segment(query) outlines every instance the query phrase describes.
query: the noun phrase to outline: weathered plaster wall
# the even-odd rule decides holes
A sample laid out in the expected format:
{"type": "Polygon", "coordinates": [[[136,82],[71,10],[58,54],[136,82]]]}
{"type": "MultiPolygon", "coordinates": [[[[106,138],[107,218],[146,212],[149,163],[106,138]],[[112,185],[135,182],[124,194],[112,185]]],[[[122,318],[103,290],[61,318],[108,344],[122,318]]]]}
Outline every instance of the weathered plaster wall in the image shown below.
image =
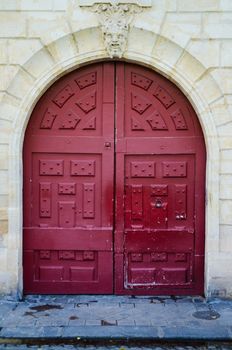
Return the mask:
{"type": "MultiPolygon", "coordinates": [[[[232,0],[152,0],[152,7],[135,16],[129,30],[127,48],[122,59],[136,62],[150,67],[160,72],[178,85],[192,103],[198,115],[205,137],[207,149],[207,181],[206,232],[206,256],[205,283],[207,295],[218,294],[222,296],[232,296],[232,136],[232,0]]],[[[101,29],[96,15],[84,8],[80,8],[78,0],[0,0],[0,186],[0,293],[19,292],[22,288],[22,148],[24,131],[35,103],[52,82],[67,72],[87,63],[109,58],[104,46],[101,29]]]]}

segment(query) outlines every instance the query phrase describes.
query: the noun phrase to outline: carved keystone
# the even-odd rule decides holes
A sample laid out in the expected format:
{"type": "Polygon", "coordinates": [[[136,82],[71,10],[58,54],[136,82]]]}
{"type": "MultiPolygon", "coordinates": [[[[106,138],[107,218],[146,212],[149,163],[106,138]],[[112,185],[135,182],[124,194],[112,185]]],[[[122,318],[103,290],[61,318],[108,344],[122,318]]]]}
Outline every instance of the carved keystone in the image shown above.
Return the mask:
{"type": "Polygon", "coordinates": [[[127,43],[128,34],[129,26],[134,17],[134,15],[143,11],[144,9],[152,6],[151,0],[113,0],[109,1],[105,0],[79,0],[80,7],[88,7],[90,11],[94,12],[98,14],[99,22],[101,24],[104,42],[106,50],[111,58],[121,58],[126,49],[127,43]]]}

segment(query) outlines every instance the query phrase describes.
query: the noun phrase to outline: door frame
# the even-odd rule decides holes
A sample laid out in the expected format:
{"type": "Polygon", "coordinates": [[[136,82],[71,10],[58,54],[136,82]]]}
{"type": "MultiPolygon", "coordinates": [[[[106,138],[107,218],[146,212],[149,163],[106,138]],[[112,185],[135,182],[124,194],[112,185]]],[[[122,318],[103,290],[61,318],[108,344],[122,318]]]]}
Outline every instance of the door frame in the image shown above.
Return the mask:
{"type": "MultiPolygon", "coordinates": [[[[14,279],[14,285],[17,290],[19,296],[21,296],[23,289],[22,276],[23,272],[22,265],[22,174],[22,148],[26,126],[35,105],[39,99],[52,83],[68,72],[84,65],[97,62],[96,55],[89,53],[86,57],[76,56],[68,61],[61,61],[62,65],[55,65],[48,69],[42,77],[32,84],[32,87],[23,100],[18,111],[14,127],[14,132],[10,136],[10,150],[9,175],[10,179],[9,184],[12,190],[9,203],[9,217],[8,256],[15,256],[15,261],[12,267],[12,275],[14,279]]],[[[219,149],[216,128],[209,106],[209,102],[203,96],[200,89],[196,89],[189,93],[192,88],[193,83],[183,75],[181,70],[176,69],[170,76],[170,67],[162,61],[162,65],[158,59],[151,62],[147,56],[140,53],[135,52],[128,55],[128,61],[144,66],[157,71],[175,83],[189,99],[199,119],[205,139],[207,157],[206,174],[206,190],[209,195],[209,200],[206,201],[206,219],[205,270],[205,293],[206,295],[210,279],[211,269],[210,264],[213,258],[212,252],[217,253],[219,242],[219,184],[219,149]]],[[[100,54],[98,59],[106,60],[108,59],[100,54]]],[[[39,56],[35,54],[33,57],[36,61],[39,56]]],[[[16,88],[20,91],[21,87],[19,83],[16,88]]]]}

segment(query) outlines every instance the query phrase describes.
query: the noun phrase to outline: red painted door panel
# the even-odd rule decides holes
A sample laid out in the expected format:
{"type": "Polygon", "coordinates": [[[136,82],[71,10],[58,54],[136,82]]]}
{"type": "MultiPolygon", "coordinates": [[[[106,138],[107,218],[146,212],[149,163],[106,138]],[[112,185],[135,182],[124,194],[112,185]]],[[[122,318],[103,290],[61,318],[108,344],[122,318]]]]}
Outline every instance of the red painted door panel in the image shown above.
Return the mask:
{"type": "Polygon", "coordinates": [[[204,139],[196,115],[187,99],[176,86],[157,73],[135,65],[119,63],[104,63],[90,66],[71,73],[57,81],[46,93],[37,104],[26,131],[24,147],[24,293],[97,294],[115,293],[120,294],[203,294],[204,258],[204,209],[205,153],[204,139]]]}
{"type": "Polygon", "coordinates": [[[116,124],[117,133],[116,146],[116,207],[115,250],[115,290],[117,294],[203,294],[204,238],[204,194],[205,150],[202,132],[196,116],[186,98],[174,85],[158,74],[142,67],[126,64],[118,64],[116,70],[116,109],[117,113],[116,124]]]}
{"type": "Polygon", "coordinates": [[[24,293],[113,293],[112,273],[113,269],[113,205],[114,151],[114,65],[106,63],[92,66],[73,72],[56,82],[47,92],[38,103],[33,113],[26,132],[24,150],[24,293]]]}

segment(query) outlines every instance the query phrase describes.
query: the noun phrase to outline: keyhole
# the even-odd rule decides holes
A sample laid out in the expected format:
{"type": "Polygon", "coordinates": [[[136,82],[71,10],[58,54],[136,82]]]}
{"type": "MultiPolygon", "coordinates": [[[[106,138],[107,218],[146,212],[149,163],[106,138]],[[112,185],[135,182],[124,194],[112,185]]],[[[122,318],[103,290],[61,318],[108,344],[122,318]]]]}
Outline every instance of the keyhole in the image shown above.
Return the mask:
{"type": "Polygon", "coordinates": [[[155,204],[156,208],[161,208],[162,206],[162,202],[159,200],[157,200],[155,204]]]}

